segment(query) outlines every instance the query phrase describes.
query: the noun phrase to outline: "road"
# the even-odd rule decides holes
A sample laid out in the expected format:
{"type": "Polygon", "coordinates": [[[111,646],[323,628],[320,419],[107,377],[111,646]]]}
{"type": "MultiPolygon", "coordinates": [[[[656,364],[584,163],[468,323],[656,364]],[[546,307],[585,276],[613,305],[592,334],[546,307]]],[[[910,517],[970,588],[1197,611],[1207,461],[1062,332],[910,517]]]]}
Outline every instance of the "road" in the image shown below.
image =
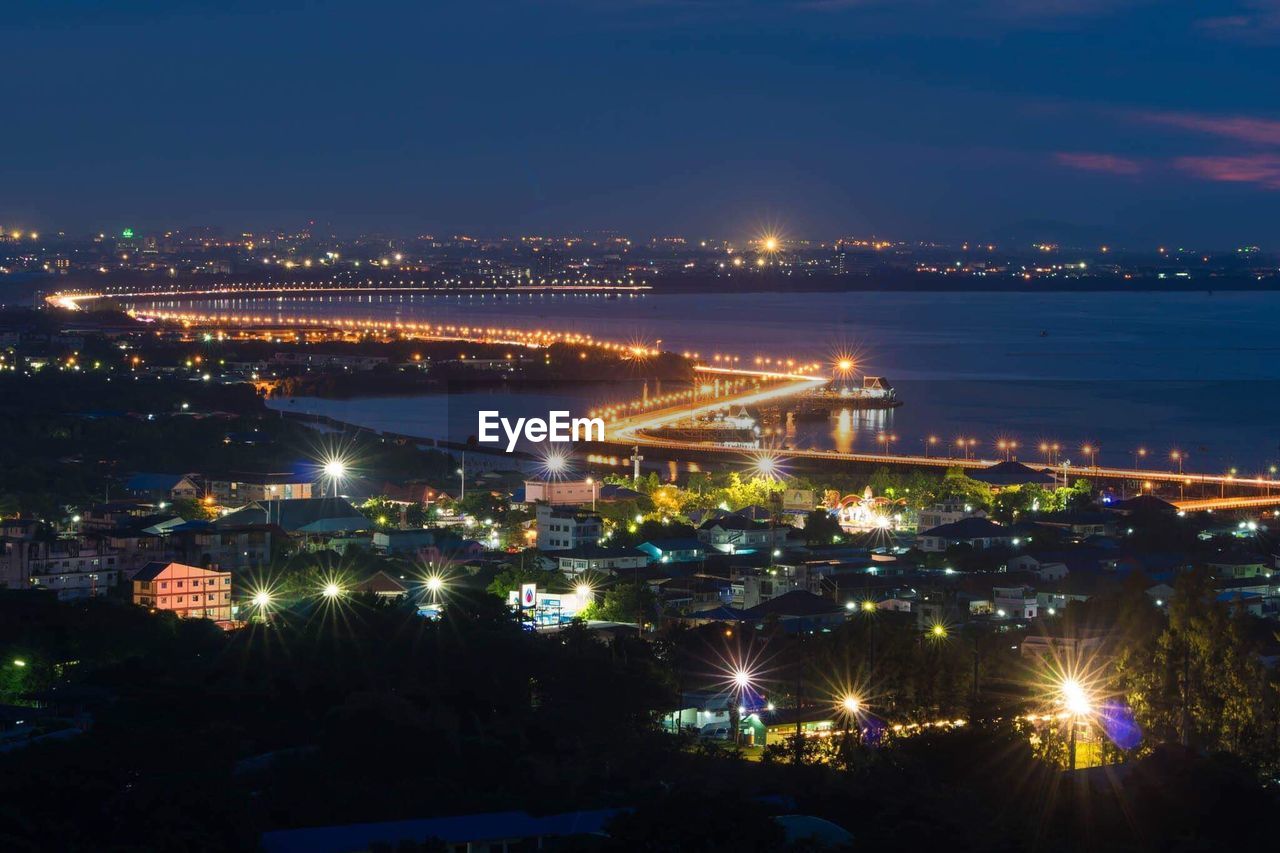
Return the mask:
{"type": "MultiPolygon", "coordinates": [[[[820,387],[826,383],[826,378],[755,370],[699,366],[698,372],[781,381],[775,387],[726,395],[709,402],[675,405],[620,418],[607,424],[607,434],[616,442],[673,450],[696,450],[701,453],[719,453],[742,460],[744,449],[690,441],[655,437],[648,432],[676,422],[726,409],[772,402],[820,387]]],[[[1246,488],[1280,491],[1280,483],[1273,480],[1229,475],[1104,466],[1054,465],[1033,461],[1025,463],[1036,469],[1049,469],[1065,477],[1135,481],[1187,486],[1210,485],[1235,489],[1246,488]]],[[[777,457],[828,460],[839,462],[914,467],[983,469],[1005,460],[931,455],[897,454],[890,452],[843,452],[828,450],[785,449],[776,451],[777,457]]],[[[1253,496],[1171,501],[1180,508],[1195,510],[1280,506],[1280,493],[1253,496]]]]}

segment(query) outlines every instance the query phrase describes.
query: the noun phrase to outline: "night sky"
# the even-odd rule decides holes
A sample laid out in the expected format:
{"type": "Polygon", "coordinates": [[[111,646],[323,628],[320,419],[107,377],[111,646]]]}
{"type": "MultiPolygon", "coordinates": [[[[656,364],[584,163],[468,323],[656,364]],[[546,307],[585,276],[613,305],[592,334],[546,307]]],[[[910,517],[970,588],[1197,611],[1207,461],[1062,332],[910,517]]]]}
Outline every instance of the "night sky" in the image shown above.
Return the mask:
{"type": "Polygon", "coordinates": [[[1051,228],[1079,239],[1228,246],[1249,242],[1275,246],[1280,188],[1280,0],[1074,0],[671,0],[581,0],[577,2],[315,2],[10,0],[0,18],[5,121],[0,122],[0,224],[85,231],[197,224],[255,227],[324,219],[346,232],[374,228],[404,234],[622,230],[635,235],[741,236],[771,226],[790,236],[882,235],[907,238],[1005,238],[1051,228]]]}

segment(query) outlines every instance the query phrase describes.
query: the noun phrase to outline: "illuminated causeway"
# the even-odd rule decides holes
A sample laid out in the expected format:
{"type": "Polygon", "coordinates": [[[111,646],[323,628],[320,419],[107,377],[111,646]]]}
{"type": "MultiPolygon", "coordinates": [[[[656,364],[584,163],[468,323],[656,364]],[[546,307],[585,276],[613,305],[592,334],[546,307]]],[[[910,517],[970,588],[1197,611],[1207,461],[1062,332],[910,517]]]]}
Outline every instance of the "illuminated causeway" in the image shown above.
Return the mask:
{"type": "MultiPolygon", "coordinates": [[[[706,360],[698,353],[685,352],[699,375],[718,381],[717,395],[708,394],[706,386],[645,399],[611,404],[589,413],[606,419],[609,438],[614,443],[717,455],[740,461],[742,447],[651,435],[654,430],[727,409],[771,403],[819,389],[829,382],[819,363],[764,356],[747,357],[717,354],[706,360]]],[[[323,317],[280,313],[206,312],[137,307],[129,313],[139,319],[178,324],[184,328],[256,330],[288,328],[296,335],[315,333],[392,335],[408,339],[486,343],[538,348],[561,344],[601,350],[627,358],[644,359],[659,356],[659,349],[640,343],[611,341],[580,333],[406,321],[323,317]]],[[[1086,448],[1091,464],[1026,462],[1061,476],[1140,482],[1143,492],[1151,492],[1156,484],[1186,487],[1211,485],[1221,487],[1221,497],[1172,500],[1173,505],[1187,511],[1246,509],[1280,506],[1280,481],[1268,477],[1096,465],[1094,450],[1086,448]],[[1258,489],[1258,494],[1226,495],[1226,490],[1258,489]]],[[[952,468],[983,469],[1005,460],[963,456],[893,453],[887,444],[883,452],[852,452],[812,449],[767,450],[780,458],[827,460],[832,462],[941,469],[952,468]]],[[[270,294],[297,291],[368,292],[377,288],[310,288],[300,287],[217,289],[163,293],[55,293],[45,298],[51,306],[75,310],[91,300],[113,297],[210,296],[253,293],[270,294]]],[[[834,367],[838,372],[853,368],[842,355],[834,367]]],[[[589,286],[568,285],[566,289],[600,289],[589,286]]],[[[618,289],[643,289],[639,286],[619,284],[618,289]]]]}

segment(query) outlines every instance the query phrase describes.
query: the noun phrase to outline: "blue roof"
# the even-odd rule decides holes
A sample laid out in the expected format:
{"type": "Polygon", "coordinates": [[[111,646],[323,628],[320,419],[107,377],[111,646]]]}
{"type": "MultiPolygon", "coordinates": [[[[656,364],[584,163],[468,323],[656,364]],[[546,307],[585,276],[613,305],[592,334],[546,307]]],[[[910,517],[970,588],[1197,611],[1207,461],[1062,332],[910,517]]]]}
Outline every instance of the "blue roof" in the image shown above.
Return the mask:
{"type": "Polygon", "coordinates": [[[130,491],[168,491],[178,484],[182,480],[184,475],[176,474],[148,473],[136,473],[130,477],[126,484],[126,488],[130,491]]]}

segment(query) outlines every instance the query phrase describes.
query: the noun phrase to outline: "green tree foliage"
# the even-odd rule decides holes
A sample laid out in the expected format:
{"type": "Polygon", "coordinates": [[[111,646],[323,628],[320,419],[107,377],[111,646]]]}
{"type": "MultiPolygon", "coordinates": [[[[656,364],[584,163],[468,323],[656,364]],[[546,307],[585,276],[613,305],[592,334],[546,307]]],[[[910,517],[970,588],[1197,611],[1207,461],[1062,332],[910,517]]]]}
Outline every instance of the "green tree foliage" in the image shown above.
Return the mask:
{"type": "Polygon", "coordinates": [[[806,516],[804,528],[805,539],[808,544],[830,544],[834,538],[842,534],[842,530],[837,520],[826,510],[813,510],[806,516]]]}
{"type": "Polygon", "coordinates": [[[633,623],[642,618],[647,622],[656,616],[657,609],[657,598],[645,584],[624,583],[607,590],[597,609],[597,618],[608,621],[629,622],[633,623]]]}
{"type": "Polygon", "coordinates": [[[1260,768],[1275,767],[1277,745],[1275,738],[1277,695],[1275,682],[1258,658],[1258,645],[1251,635],[1248,616],[1217,601],[1209,573],[1199,570],[1179,576],[1169,607],[1168,626],[1148,640],[1125,647],[1117,660],[1117,681],[1141,725],[1148,744],[1176,743],[1202,750],[1231,752],[1260,768]]]}

